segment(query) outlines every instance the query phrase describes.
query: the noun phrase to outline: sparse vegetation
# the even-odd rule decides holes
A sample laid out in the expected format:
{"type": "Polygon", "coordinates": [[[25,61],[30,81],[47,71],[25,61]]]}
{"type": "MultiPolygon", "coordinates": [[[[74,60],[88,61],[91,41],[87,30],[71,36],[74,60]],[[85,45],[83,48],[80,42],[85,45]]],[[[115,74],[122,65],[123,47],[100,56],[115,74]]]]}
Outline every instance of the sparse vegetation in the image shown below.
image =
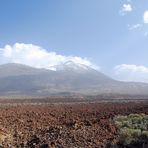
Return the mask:
{"type": "Polygon", "coordinates": [[[140,114],[130,114],[127,116],[125,116],[119,115],[114,118],[115,123],[118,129],[120,134],[121,134],[121,137],[120,144],[122,143],[124,145],[129,145],[135,143],[141,143],[141,145],[145,145],[148,144],[148,115],[142,113],[140,114]]]}

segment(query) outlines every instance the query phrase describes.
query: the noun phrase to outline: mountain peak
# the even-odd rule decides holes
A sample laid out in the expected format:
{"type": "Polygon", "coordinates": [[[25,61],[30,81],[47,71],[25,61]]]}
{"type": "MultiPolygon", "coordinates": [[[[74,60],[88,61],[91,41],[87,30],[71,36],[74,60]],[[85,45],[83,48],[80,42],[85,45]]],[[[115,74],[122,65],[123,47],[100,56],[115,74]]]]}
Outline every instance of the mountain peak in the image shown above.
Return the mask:
{"type": "Polygon", "coordinates": [[[65,94],[69,93],[84,94],[103,94],[108,93],[108,94],[112,93],[121,94],[148,94],[147,89],[148,91],[148,86],[147,84],[137,83],[129,83],[121,82],[114,80],[100,72],[84,64],[78,63],[71,61],[67,61],[67,62],[59,64],[60,65],[55,66],[55,73],[50,70],[33,68],[25,65],[12,63],[8,64],[0,65],[0,94],[3,95],[30,95],[41,96],[64,93],[65,94]]]}
{"type": "Polygon", "coordinates": [[[68,61],[67,61],[63,64],[66,65],[71,65],[76,64],[76,63],[70,60],[68,61]]]}
{"type": "Polygon", "coordinates": [[[48,69],[52,69],[51,70],[53,69],[55,71],[61,71],[65,70],[68,71],[66,70],[70,71],[68,70],[77,71],[81,71],[92,70],[92,68],[84,64],[73,62],[75,61],[68,60],[70,61],[68,61],[64,63],[62,63],[58,65],[53,66],[48,69]]]}

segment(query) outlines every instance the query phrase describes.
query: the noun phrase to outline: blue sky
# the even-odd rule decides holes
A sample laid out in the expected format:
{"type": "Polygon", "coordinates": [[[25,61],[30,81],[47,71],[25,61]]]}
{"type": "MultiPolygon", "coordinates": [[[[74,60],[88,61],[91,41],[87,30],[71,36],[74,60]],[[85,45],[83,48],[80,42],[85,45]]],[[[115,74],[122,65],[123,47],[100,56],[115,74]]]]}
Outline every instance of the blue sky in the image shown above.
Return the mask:
{"type": "Polygon", "coordinates": [[[62,60],[68,59],[77,60],[82,63],[94,67],[97,65],[101,71],[115,78],[122,80],[148,82],[148,59],[147,61],[148,53],[148,4],[147,0],[111,0],[113,1],[105,0],[12,0],[14,1],[6,0],[0,0],[0,63],[15,62],[26,63],[30,64],[31,66],[46,67],[49,63],[49,66],[60,61],[54,58],[57,58],[62,60]],[[53,58],[54,62],[50,60],[47,61],[39,60],[39,54],[43,54],[47,57],[53,58]],[[27,54],[31,58],[26,62],[27,58],[27,54]],[[18,53],[16,48],[20,49],[22,50],[18,53]],[[45,51],[44,53],[38,50],[45,51]],[[33,64],[38,62],[38,65],[33,64]]]}

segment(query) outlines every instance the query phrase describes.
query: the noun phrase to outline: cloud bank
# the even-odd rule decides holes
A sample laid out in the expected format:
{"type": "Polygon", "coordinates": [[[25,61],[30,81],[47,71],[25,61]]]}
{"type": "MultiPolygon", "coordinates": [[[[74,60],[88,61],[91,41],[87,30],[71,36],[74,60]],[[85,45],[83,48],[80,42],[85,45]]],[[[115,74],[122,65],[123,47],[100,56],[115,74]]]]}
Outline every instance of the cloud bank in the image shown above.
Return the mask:
{"type": "Polygon", "coordinates": [[[98,69],[98,67],[91,63],[87,58],[83,58],[75,56],[66,56],[55,53],[57,52],[50,51],[50,52],[44,49],[43,48],[32,44],[17,43],[12,46],[11,45],[7,45],[3,48],[0,48],[0,64],[11,63],[16,63],[23,64],[38,68],[43,68],[50,69],[52,66],[67,62],[68,61],[72,61],[76,63],[83,64],[89,66],[93,68],[98,69]]]}
{"type": "Polygon", "coordinates": [[[135,65],[121,64],[123,65],[118,65],[114,67],[115,77],[116,78],[120,80],[127,81],[143,82],[148,82],[148,67],[142,66],[143,65],[139,66],[135,65]]]}

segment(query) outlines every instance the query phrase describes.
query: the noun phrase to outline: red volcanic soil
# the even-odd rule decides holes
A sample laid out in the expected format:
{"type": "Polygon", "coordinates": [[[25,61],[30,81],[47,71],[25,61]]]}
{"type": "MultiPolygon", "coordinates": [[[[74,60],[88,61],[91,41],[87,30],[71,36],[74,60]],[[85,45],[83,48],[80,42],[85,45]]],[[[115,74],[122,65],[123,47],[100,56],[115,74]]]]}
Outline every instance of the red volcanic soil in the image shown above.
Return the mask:
{"type": "Polygon", "coordinates": [[[30,104],[23,105],[19,105],[15,104],[11,105],[6,105],[2,104],[0,107],[0,146],[6,148],[17,148],[46,148],[50,147],[61,148],[78,148],[84,147],[97,148],[110,147],[118,141],[119,135],[115,126],[112,120],[114,116],[119,114],[126,115],[132,113],[143,113],[148,114],[148,103],[134,103],[93,103],[89,104],[85,103],[75,104],[54,104],[48,105],[44,104],[40,105],[28,105],[30,104]]]}

